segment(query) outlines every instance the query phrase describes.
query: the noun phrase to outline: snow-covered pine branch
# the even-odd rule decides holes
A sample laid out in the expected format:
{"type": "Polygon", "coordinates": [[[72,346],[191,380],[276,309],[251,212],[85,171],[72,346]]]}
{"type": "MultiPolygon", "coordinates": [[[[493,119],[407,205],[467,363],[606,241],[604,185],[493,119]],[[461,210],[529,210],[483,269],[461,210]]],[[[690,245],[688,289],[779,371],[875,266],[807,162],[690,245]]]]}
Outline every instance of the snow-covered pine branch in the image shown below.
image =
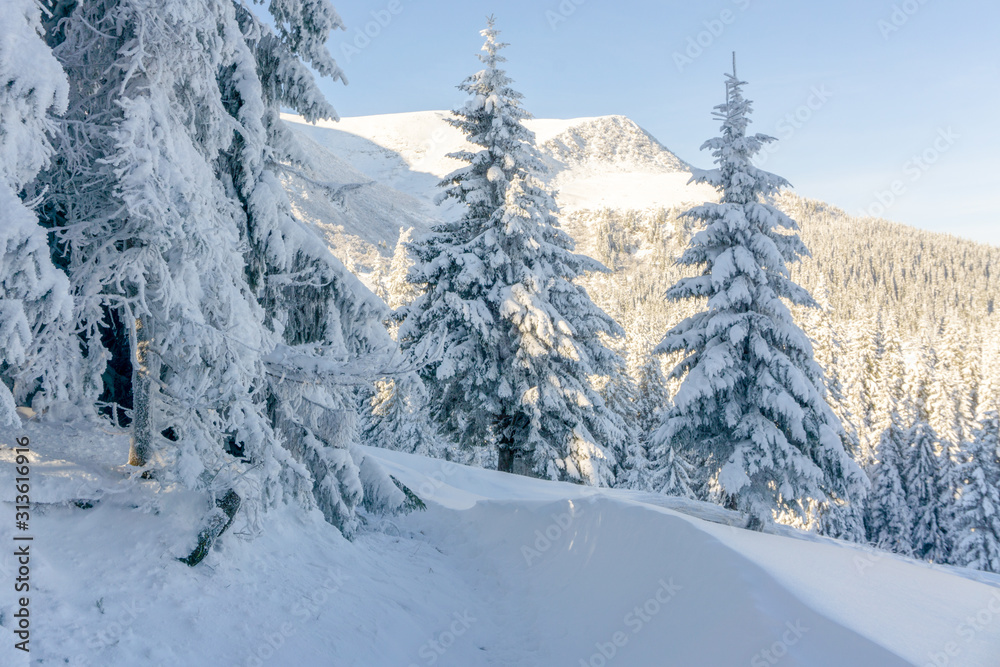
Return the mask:
{"type": "Polygon", "coordinates": [[[61,114],[67,106],[67,78],[43,38],[40,8],[34,0],[11,0],[0,7],[0,427],[19,424],[14,405],[32,398],[38,410],[69,398],[80,353],[71,334],[73,305],[66,276],[52,264],[47,233],[40,225],[32,208],[21,199],[22,191],[51,160],[52,152],[49,137],[55,128],[51,114],[61,114]]]}
{"type": "Polygon", "coordinates": [[[364,385],[380,379],[394,378],[421,371],[428,365],[438,363],[444,356],[444,337],[435,338],[429,337],[421,341],[419,346],[409,349],[405,355],[394,347],[362,355],[353,355],[348,359],[339,359],[324,353],[323,348],[311,345],[291,346],[280,344],[263,358],[268,373],[281,381],[308,382],[355,387],[364,385]]]}

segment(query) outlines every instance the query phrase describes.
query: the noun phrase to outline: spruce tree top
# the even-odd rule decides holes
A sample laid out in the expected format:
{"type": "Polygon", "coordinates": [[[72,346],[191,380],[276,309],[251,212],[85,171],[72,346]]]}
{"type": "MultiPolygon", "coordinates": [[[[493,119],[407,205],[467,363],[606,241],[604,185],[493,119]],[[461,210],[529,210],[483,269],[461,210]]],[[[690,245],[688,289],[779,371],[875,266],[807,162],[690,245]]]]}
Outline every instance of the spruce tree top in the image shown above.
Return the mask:
{"type": "MultiPolygon", "coordinates": [[[[478,57],[487,67],[461,82],[458,88],[469,95],[469,99],[448,122],[464,134],[468,142],[487,150],[477,152],[457,151],[448,156],[468,164],[446,177],[442,183],[445,188],[437,200],[454,198],[470,207],[463,219],[484,222],[503,204],[510,182],[516,174],[542,171],[542,165],[529,148],[534,143],[534,134],[524,127],[523,121],[532,116],[519,105],[523,95],[511,87],[512,81],[499,65],[507,60],[499,52],[509,44],[497,41],[499,32],[491,15],[487,28],[481,31],[486,40],[478,57]]],[[[548,202],[550,211],[555,208],[554,203],[548,202]]]]}

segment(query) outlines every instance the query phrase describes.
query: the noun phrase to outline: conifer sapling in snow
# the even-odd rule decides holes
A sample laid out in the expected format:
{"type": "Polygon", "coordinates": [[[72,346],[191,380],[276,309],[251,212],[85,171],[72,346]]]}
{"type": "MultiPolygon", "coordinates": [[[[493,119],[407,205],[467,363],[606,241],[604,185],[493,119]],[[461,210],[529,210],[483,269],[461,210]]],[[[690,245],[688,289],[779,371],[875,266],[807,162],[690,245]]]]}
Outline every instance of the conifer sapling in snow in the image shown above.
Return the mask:
{"type": "Polygon", "coordinates": [[[807,292],[790,280],[787,264],[809,253],[797,235],[779,230],[797,230],[796,223],[765,200],[788,182],[753,165],[751,159],[771,137],[746,134],[751,104],[741,95],[744,82],[738,79],[734,70],[726,79],[726,102],[717,107],[716,117],[722,122],[722,135],[702,145],[712,150],[718,168],[696,174],[693,180],[717,187],[722,201],[696,207],[686,214],[705,226],[693,236],[679,263],[702,268],[700,275],[681,279],[667,293],[671,300],[707,298],[707,308],[670,329],[656,351],[660,353],[683,352],[687,356],[675,367],[674,376],[685,378],[656,438],[661,452],[668,444],[696,454],[709,467],[719,499],[728,506],[750,513],[752,523],[770,522],[777,512],[803,516],[809,503],[845,502],[864,494],[867,479],[845,450],[843,428],[825,400],[824,375],[814,360],[810,341],[794,322],[783,298],[794,304],[816,306],[807,292]]]}
{"type": "Polygon", "coordinates": [[[427,392],[420,378],[413,372],[407,372],[392,379],[376,382],[376,393],[370,400],[370,412],[367,416],[363,434],[368,445],[439,458],[446,458],[446,453],[427,418],[426,410],[427,392]]]}
{"type": "Polygon", "coordinates": [[[926,413],[918,410],[913,423],[906,433],[905,438],[909,445],[901,467],[901,476],[908,503],[914,518],[913,533],[913,555],[918,558],[939,563],[948,563],[955,500],[951,482],[954,476],[949,473],[951,462],[947,452],[934,429],[925,421],[926,413]]]}
{"type": "MultiPolygon", "coordinates": [[[[626,376],[628,381],[621,384],[631,388],[631,411],[617,409],[618,413],[626,416],[630,434],[635,440],[627,449],[626,456],[617,481],[619,487],[645,491],[652,490],[663,491],[651,477],[655,468],[650,464],[650,438],[659,420],[659,415],[670,400],[659,359],[649,354],[652,346],[643,346],[642,350],[629,355],[630,359],[641,359],[641,363],[626,376]]],[[[683,457],[677,456],[676,451],[672,450],[669,454],[679,461],[683,461],[683,457]]],[[[665,473],[668,478],[673,474],[669,471],[655,470],[659,476],[665,473]]],[[[657,456],[662,459],[664,454],[660,452],[657,456]]],[[[691,465],[685,460],[684,465],[691,465]]],[[[664,491],[669,494],[678,494],[664,491]]]]}
{"type": "Polygon", "coordinates": [[[417,296],[418,292],[414,285],[406,279],[413,262],[407,247],[413,240],[413,227],[401,230],[390,264],[388,273],[384,280],[382,296],[391,309],[396,310],[408,304],[417,296]]]}
{"type": "Polygon", "coordinates": [[[697,499],[696,485],[693,480],[695,476],[693,466],[671,446],[656,450],[658,457],[655,461],[655,468],[651,475],[650,485],[654,491],[667,495],[693,499],[697,499]]]}

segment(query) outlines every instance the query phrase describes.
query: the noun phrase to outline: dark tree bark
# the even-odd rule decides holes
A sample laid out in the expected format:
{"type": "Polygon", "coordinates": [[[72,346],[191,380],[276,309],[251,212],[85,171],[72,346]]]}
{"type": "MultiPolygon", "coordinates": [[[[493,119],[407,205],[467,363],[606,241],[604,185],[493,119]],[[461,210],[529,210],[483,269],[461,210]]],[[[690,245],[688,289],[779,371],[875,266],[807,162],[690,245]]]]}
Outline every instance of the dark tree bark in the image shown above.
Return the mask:
{"type": "Polygon", "coordinates": [[[203,560],[216,540],[229,528],[241,504],[241,497],[231,488],[223,497],[216,500],[216,506],[209,515],[205,526],[198,535],[198,543],[194,550],[186,558],[177,558],[182,562],[193,567],[203,560]]]}
{"type": "Polygon", "coordinates": [[[513,448],[502,445],[500,445],[498,451],[498,471],[512,473],[513,471],[513,464],[515,456],[515,451],[513,448]]]}
{"type": "Polygon", "coordinates": [[[133,466],[142,467],[147,464],[151,452],[154,429],[150,408],[153,394],[158,390],[152,380],[159,377],[159,358],[155,353],[151,354],[149,348],[151,342],[148,328],[141,320],[137,318],[132,338],[133,356],[132,389],[133,420],[131,426],[130,450],[128,463],[133,466]]]}
{"type": "Polygon", "coordinates": [[[516,452],[514,420],[508,415],[500,415],[495,418],[493,426],[497,440],[498,454],[497,470],[502,472],[513,473],[513,465],[516,452]]]}

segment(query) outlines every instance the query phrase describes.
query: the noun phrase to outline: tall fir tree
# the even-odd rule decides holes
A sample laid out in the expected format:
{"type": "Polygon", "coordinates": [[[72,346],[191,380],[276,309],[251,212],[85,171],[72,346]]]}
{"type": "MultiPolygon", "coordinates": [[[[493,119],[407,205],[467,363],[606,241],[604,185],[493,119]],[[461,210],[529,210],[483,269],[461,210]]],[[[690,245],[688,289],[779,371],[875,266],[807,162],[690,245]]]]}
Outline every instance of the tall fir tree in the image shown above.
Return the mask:
{"type": "MultiPolygon", "coordinates": [[[[278,116],[282,107],[296,110],[305,120],[337,119],[336,113],[320,92],[307,65],[334,81],[347,79],[324,47],[332,31],[343,28],[341,19],[327,1],[282,0],[268,5],[274,24],[273,28],[244,6],[236,6],[238,32],[232,35],[245,41],[244,49],[234,49],[232,59],[219,78],[227,110],[239,124],[230,147],[219,156],[218,171],[245,212],[241,224],[247,280],[265,310],[267,327],[276,333],[285,358],[320,357],[329,371],[355,362],[358,357],[368,358],[372,367],[384,364],[393,345],[379,323],[386,315],[382,306],[310,230],[292,216],[290,204],[277,176],[283,168],[302,162],[302,152],[278,116]]],[[[358,525],[354,513],[366,487],[351,447],[361,439],[354,384],[341,377],[325,381],[303,380],[295,370],[272,368],[267,374],[266,400],[268,415],[294,460],[306,466],[312,479],[311,496],[328,520],[349,533],[358,525]]],[[[357,377],[359,383],[371,378],[357,377]]]]}
{"type": "Polygon", "coordinates": [[[210,486],[223,493],[237,485],[239,495],[261,500],[258,489],[274,488],[277,478],[273,435],[260,393],[264,354],[273,346],[273,336],[263,325],[263,313],[244,276],[239,227],[242,212],[215,174],[215,160],[231,143],[234,124],[225,111],[216,78],[231,50],[243,47],[232,4],[201,0],[177,0],[169,13],[148,0],[106,0],[78,5],[64,21],[63,40],[54,50],[70,77],[70,104],[59,134],[60,158],[43,178],[47,219],[57,233],[76,300],[76,319],[86,346],[91,395],[96,399],[110,354],[104,341],[112,319],[124,325],[131,364],[132,464],[154,467],[165,477],[195,488],[210,486]],[[253,473],[244,475],[238,458],[253,462],[253,473]],[[225,443],[237,443],[227,453],[225,443]]]}
{"type": "Polygon", "coordinates": [[[585,290],[572,281],[586,272],[605,270],[599,263],[572,252],[572,241],[558,226],[553,198],[534,177],[542,168],[533,151],[533,135],[521,123],[527,116],[507,74],[500,68],[502,47],[492,17],[482,34],[486,39],[480,59],[486,67],[458,86],[471,97],[451,121],[476,149],[450,155],[467,164],[444,179],[442,199],[454,199],[464,207],[461,219],[438,226],[411,246],[416,263],[409,278],[424,291],[406,310],[398,335],[404,351],[431,337],[444,336],[443,358],[422,371],[430,393],[433,415],[446,435],[466,447],[496,446],[500,470],[526,472],[542,477],[605,485],[613,483],[625,443],[623,420],[606,407],[590,378],[623,373],[623,361],[603,344],[599,335],[621,336],[621,327],[592,303],[585,290]]]}
{"type": "Polygon", "coordinates": [[[659,353],[686,353],[673,375],[685,377],[656,439],[687,451],[699,451],[713,474],[715,487],[726,505],[749,513],[754,524],[769,522],[780,512],[803,516],[809,503],[849,502],[864,496],[867,479],[845,450],[845,431],[825,400],[824,374],[814,360],[810,341],[795,324],[782,298],[798,305],[816,306],[807,292],[790,280],[787,264],[809,253],[797,235],[778,230],[797,230],[797,224],[765,199],[787,184],[784,179],[756,168],[750,159],[773,137],[746,134],[751,104],[741,95],[744,82],[736,77],[735,69],[726,79],[726,102],[716,108],[716,116],[722,123],[722,135],[702,145],[711,150],[718,168],[696,174],[695,180],[718,188],[722,201],[699,206],[685,214],[703,224],[679,260],[682,265],[702,267],[701,275],[681,279],[667,292],[670,300],[706,298],[708,308],[673,327],[655,350],[659,353]]]}

